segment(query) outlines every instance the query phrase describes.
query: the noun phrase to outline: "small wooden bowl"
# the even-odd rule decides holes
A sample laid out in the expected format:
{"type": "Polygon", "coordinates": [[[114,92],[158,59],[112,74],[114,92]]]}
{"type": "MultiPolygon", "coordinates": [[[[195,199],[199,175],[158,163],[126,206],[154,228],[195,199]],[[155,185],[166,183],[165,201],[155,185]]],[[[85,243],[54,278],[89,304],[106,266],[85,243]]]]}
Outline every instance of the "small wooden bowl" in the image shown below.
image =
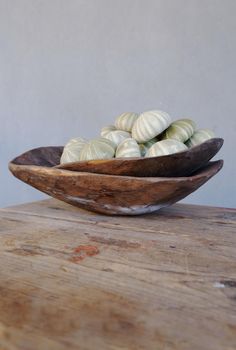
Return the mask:
{"type": "Polygon", "coordinates": [[[113,175],[121,175],[143,177],[155,176],[168,177],[173,177],[188,176],[198,169],[207,164],[210,159],[213,158],[222,146],[224,142],[222,138],[213,138],[202,143],[185,151],[174,154],[163,156],[147,158],[144,157],[140,158],[117,158],[101,160],[96,160],[84,161],[62,164],[57,163],[56,168],[82,172],[88,172],[113,175]]]}
{"type": "Polygon", "coordinates": [[[206,182],[220,170],[223,165],[223,161],[209,162],[205,167],[188,177],[138,177],[122,176],[98,174],[85,172],[78,172],[55,168],[54,165],[59,163],[62,147],[46,147],[27,152],[13,160],[9,165],[10,171],[18,178],[26,183],[47,194],[58,199],[79,207],[104,214],[115,215],[138,215],[153,212],[163,207],[168,206],[182,199],[197,189],[206,182]]]}

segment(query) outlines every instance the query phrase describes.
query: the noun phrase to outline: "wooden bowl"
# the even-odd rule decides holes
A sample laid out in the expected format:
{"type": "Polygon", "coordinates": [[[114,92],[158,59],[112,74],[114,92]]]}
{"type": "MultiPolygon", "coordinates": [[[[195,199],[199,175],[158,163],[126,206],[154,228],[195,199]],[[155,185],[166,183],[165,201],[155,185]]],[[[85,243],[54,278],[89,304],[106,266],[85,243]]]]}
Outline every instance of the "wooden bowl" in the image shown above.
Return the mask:
{"type": "Polygon", "coordinates": [[[144,157],[140,158],[117,158],[102,160],[96,160],[84,161],[62,164],[57,163],[56,168],[82,172],[90,172],[103,174],[132,176],[143,177],[152,176],[171,177],[188,176],[198,169],[207,164],[210,159],[215,156],[215,155],[223,145],[223,138],[213,138],[201,144],[179,153],[163,156],[147,158],[144,157]]]}
{"type": "Polygon", "coordinates": [[[52,167],[56,164],[58,164],[63,147],[46,147],[24,153],[9,163],[9,169],[15,176],[26,183],[47,194],[58,199],[79,207],[104,214],[115,215],[136,215],[153,212],[163,207],[168,206],[182,199],[197,189],[206,182],[220,170],[223,165],[223,161],[209,162],[205,167],[188,177],[137,177],[97,174],[93,173],[71,171],[52,167]]]}

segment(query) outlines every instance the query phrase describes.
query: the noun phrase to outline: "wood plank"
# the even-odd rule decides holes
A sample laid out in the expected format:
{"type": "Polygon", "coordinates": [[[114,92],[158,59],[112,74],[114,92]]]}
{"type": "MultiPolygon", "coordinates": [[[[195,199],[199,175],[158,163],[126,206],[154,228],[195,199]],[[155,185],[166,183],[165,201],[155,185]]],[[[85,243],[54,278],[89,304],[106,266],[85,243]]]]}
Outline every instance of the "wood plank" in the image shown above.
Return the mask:
{"type": "Polygon", "coordinates": [[[87,350],[100,349],[151,349],[183,349],[232,350],[236,348],[236,212],[232,209],[215,208],[178,204],[154,214],[137,217],[109,217],[90,213],[52,199],[0,210],[0,349],[83,349],[87,350]]]}

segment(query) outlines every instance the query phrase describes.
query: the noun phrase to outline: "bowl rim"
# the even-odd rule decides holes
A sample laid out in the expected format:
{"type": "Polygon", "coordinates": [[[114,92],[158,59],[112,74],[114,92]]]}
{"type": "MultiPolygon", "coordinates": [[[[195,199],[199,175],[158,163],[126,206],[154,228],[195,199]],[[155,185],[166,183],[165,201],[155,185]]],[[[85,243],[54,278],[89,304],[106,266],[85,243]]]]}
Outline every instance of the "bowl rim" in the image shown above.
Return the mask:
{"type": "MultiPolygon", "coordinates": [[[[162,159],[166,159],[175,157],[175,155],[179,155],[177,156],[180,157],[184,155],[190,151],[195,151],[207,145],[212,143],[213,140],[218,143],[219,148],[218,152],[223,145],[224,143],[224,139],[219,137],[214,137],[203,142],[190,148],[186,149],[182,151],[171,154],[158,156],[146,157],[125,157],[104,159],[86,160],[73,162],[69,162],[61,164],[55,165],[54,168],[64,169],[67,165],[72,166],[70,165],[77,164],[87,164],[96,165],[106,163],[108,164],[111,163],[125,162],[134,163],[135,161],[144,162],[148,159],[151,160],[162,159]]],[[[37,147],[36,149],[30,150],[32,151],[38,149],[37,147]]],[[[58,147],[63,147],[64,149],[64,146],[60,146],[58,147]]]]}
{"type": "Polygon", "coordinates": [[[192,174],[188,176],[170,177],[153,176],[147,177],[120,175],[116,175],[104,174],[89,172],[81,172],[68,170],[51,167],[32,165],[20,165],[10,162],[8,166],[10,171],[14,174],[14,172],[20,169],[23,170],[31,170],[32,172],[43,173],[49,173],[47,174],[58,176],[58,175],[68,177],[66,176],[71,176],[79,178],[80,177],[85,177],[89,175],[91,177],[99,177],[105,179],[119,178],[124,180],[136,180],[134,181],[140,180],[140,182],[146,181],[147,182],[154,182],[161,181],[165,182],[172,181],[185,181],[193,179],[201,178],[205,172],[207,175],[209,168],[209,166],[217,168],[217,172],[222,168],[224,163],[223,159],[218,159],[220,160],[210,161],[203,167],[192,174]]]}

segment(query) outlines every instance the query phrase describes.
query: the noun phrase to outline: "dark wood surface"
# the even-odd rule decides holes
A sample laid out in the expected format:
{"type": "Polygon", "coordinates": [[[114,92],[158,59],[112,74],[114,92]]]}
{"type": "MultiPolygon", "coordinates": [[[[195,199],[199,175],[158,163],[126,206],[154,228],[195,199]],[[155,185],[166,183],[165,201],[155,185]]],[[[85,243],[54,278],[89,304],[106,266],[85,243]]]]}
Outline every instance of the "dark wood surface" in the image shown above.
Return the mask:
{"type": "Polygon", "coordinates": [[[223,165],[223,161],[211,162],[190,176],[186,177],[138,177],[109,175],[72,171],[56,168],[51,166],[59,159],[61,150],[56,147],[43,148],[28,152],[18,157],[9,164],[9,168],[14,175],[19,179],[41,191],[46,193],[51,196],[82,208],[101,213],[112,215],[138,215],[155,211],[163,207],[168,206],[182,199],[200,187],[219,171],[223,165]]]}
{"type": "Polygon", "coordinates": [[[161,210],[157,213],[138,217],[113,217],[94,214],[51,199],[0,210],[0,350],[7,350],[101,350],[232,350],[236,349],[236,210],[179,204],[161,210]]]}

